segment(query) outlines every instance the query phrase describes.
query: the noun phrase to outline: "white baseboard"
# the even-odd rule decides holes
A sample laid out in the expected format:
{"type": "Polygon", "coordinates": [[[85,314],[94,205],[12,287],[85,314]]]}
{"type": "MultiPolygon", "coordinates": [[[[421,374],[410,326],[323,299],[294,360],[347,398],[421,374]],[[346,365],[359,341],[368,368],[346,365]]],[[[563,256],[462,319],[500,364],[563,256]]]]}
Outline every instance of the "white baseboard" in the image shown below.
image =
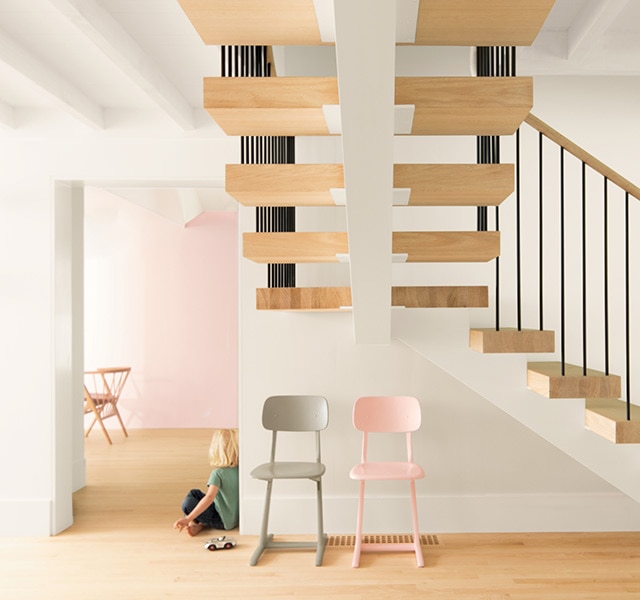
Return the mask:
{"type": "MultiPolygon", "coordinates": [[[[550,532],[633,531],[640,530],[640,505],[621,493],[613,492],[609,494],[541,494],[466,496],[423,496],[418,498],[420,532],[426,533],[550,532]]],[[[314,534],[316,530],[316,509],[315,498],[273,497],[271,505],[269,532],[276,534],[314,534]]],[[[366,498],[363,530],[370,533],[403,533],[412,531],[409,497],[366,498]]],[[[355,531],[357,498],[325,497],[323,504],[325,531],[330,534],[349,534],[355,531]]],[[[241,533],[248,535],[259,534],[263,510],[263,498],[243,498],[241,505],[241,533]]]]}
{"type": "Polygon", "coordinates": [[[75,492],[82,488],[86,486],[86,461],[84,457],[74,461],[72,469],[72,491],[75,492]]]}
{"type": "Polygon", "coordinates": [[[52,507],[49,499],[36,500],[30,499],[18,499],[4,500],[0,499],[0,537],[47,537],[51,535],[51,513],[52,507]]]}

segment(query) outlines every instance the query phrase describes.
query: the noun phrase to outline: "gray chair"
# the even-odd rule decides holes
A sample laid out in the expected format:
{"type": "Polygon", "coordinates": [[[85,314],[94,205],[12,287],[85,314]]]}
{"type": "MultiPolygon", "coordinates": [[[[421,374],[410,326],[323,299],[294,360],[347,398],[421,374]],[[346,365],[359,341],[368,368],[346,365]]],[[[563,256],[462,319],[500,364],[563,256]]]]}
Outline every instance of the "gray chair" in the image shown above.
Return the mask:
{"type": "Polygon", "coordinates": [[[328,403],[324,397],[311,395],[283,395],[267,397],[263,407],[262,422],[264,429],[272,431],[270,462],[262,464],[251,471],[250,476],[267,482],[263,517],[259,543],[250,560],[250,566],[256,565],[260,557],[266,549],[285,548],[316,548],[316,567],[322,564],[327,537],[323,530],[322,493],[322,477],[325,472],[325,466],[321,461],[320,431],[328,426],[328,403]],[[273,542],[273,534],[268,534],[268,524],[273,482],[277,479],[308,479],[316,482],[317,506],[317,542],[273,542]],[[316,459],[308,462],[297,461],[293,462],[276,461],[276,445],[279,432],[313,432],[315,436],[316,459]]]}

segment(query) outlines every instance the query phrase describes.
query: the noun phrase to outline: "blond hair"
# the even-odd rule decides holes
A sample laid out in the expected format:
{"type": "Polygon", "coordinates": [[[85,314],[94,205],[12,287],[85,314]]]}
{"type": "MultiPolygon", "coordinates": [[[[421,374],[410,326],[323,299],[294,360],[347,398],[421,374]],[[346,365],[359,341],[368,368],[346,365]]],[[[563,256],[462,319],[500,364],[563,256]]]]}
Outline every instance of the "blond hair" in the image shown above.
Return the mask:
{"type": "Polygon", "coordinates": [[[216,429],[213,433],[209,450],[209,461],[211,466],[219,468],[234,467],[238,465],[239,454],[238,433],[238,429],[216,429]]]}

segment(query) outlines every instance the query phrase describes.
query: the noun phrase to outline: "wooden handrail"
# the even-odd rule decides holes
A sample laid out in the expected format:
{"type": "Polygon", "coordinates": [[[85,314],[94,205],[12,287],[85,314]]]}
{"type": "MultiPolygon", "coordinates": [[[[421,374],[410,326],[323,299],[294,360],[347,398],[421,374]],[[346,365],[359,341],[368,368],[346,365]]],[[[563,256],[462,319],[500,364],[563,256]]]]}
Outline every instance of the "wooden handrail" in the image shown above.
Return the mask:
{"type": "Polygon", "coordinates": [[[531,113],[524,119],[529,125],[562,147],[583,162],[640,201],[640,188],[603,163],[592,155],[531,113]]]}

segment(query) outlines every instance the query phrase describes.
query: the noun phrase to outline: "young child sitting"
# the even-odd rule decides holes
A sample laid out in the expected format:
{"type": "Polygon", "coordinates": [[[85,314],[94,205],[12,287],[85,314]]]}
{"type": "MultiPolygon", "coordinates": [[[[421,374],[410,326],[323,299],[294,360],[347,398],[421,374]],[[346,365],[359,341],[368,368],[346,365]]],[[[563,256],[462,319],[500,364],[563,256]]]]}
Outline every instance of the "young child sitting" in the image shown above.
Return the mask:
{"type": "Polygon", "coordinates": [[[187,532],[190,536],[195,536],[206,527],[226,530],[235,529],[239,522],[238,441],[238,429],[216,429],[213,434],[209,450],[209,462],[214,469],[211,473],[207,483],[206,494],[199,489],[192,489],[185,498],[182,504],[182,510],[185,516],[177,520],[173,526],[180,531],[186,528],[187,532]]]}

